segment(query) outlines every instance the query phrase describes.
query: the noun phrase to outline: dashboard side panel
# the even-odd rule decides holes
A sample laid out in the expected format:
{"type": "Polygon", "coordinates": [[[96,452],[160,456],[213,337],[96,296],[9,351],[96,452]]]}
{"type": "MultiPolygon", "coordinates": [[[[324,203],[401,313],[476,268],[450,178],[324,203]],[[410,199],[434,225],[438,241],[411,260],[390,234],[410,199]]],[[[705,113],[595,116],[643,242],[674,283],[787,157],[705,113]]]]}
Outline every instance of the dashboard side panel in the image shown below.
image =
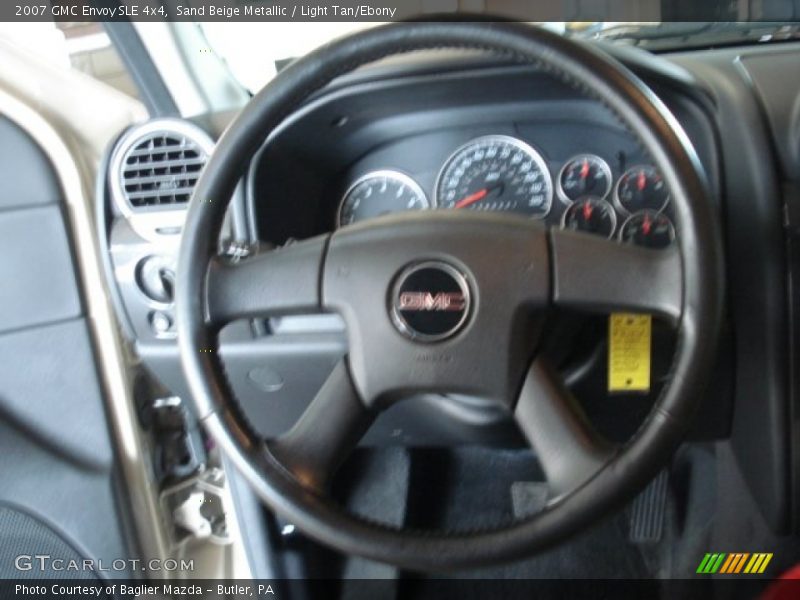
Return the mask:
{"type": "Polygon", "coordinates": [[[724,233],[727,257],[728,303],[735,329],[734,336],[736,363],[734,416],[732,426],[732,444],[745,478],[766,520],[775,531],[784,532],[789,527],[791,510],[788,393],[788,332],[786,269],[781,192],[778,181],[778,162],[760,106],[736,66],[741,50],[724,50],[698,55],[683,54],[672,58],[691,71],[713,91],[717,108],[716,119],[724,152],[724,233]]]}
{"type": "Polygon", "coordinates": [[[746,79],[751,85],[761,104],[775,144],[775,147],[785,178],[800,182],[800,71],[797,67],[798,60],[797,51],[791,51],[743,56],[738,62],[746,79]]]}

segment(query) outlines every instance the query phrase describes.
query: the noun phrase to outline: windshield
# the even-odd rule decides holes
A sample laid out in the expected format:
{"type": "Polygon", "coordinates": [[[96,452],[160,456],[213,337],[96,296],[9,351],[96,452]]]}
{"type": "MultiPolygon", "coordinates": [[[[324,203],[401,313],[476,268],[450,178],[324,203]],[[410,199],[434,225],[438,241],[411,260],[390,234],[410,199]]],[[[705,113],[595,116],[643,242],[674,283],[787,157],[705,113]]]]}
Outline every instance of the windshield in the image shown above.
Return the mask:
{"type": "MultiPolygon", "coordinates": [[[[225,62],[231,73],[247,90],[254,92],[261,88],[288,62],[335,38],[364,28],[376,26],[381,23],[314,22],[296,23],[235,23],[208,22],[200,25],[210,47],[225,62]]],[[[800,39],[800,22],[586,22],[538,22],[538,25],[563,34],[584,39],[603,39],[618,43],[637,45],[652,51],[659,51],[750,43],[764,43],[800,39]]]]}
{"type": "Polygon", "coordinates": [[[302,56],[329,41],[355,31],[381,24],[376,22],[363,23],[329,22],[273,23],[236,22],[209,22],[200,24],[210,47],[227,65],[232,74],[247,90],[254,92],[260,89],[286,64],[295,58],[302,56]]]}

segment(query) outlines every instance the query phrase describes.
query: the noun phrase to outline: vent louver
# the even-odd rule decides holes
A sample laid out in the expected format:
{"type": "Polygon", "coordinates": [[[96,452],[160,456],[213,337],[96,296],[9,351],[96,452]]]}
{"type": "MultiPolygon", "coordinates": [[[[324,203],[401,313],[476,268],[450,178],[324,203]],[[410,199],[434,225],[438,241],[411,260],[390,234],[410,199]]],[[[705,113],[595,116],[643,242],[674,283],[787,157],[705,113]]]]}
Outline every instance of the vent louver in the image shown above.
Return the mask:
{"type": "Polygon", "coordinates": [[[188,203],[196,183],[208,159],[208,155],[198,142],[182,134],[171,131],[162,130],[149,133],[136,140],[122,157],[120,168],[121,192],[128,204],[134,209],[169,206],[173,208],[188,203]]]}

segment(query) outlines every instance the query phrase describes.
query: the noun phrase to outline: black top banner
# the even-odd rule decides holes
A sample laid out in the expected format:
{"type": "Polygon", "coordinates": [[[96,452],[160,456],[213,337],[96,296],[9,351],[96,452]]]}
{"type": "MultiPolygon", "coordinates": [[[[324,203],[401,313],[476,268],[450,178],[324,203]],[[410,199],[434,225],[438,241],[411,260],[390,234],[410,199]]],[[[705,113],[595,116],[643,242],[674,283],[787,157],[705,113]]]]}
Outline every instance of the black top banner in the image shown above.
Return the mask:
{"type": "Polygon", "coordinates": [[[3,0],[0,4],[0,22],[54,21],[87,22],[144,21],[281,22],[371,22],[394,21],[429,15],[455,15],[465,11],[484,16],[526,21],[574,22],[578,21],[633,22],[701,21],[800,21],[800,0],[754,0],[744,3],[727,0],[707,0],[691,2],[674,2],[670,0],[647,0],[608,2],[604,0],[318,0],[40,0],[3,0]]]}

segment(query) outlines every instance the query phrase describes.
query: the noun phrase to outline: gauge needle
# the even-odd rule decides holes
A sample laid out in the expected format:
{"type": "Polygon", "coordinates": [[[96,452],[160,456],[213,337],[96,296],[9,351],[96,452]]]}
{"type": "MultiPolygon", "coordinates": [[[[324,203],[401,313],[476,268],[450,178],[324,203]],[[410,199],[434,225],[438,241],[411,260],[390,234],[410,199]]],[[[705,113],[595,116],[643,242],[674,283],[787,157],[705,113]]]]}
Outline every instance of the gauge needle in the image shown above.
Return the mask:
{"type": "Polygon", "coordinates": [[[486,197],[489,193],[502,186],[502,184],[496,184],[496,185],[479,190],[463,198],[454,204],[454,209],[461,209],[481,200],[486,197]]]}
{"type": "Polygon", "coordinates": [[[647,214],[645,214],[644,219],[642,224],[642,228],[643,232],[645,235],[649,235],[651,230],[652,224],[651,220],[647,214]]]}
{"type": "Polygon", "coordinates": [[[583,214],[585,221],[589,221],[591,219],[593,212],[593,206],[588,202],[586,202],[583,206],[583,214]]]}
{"type": "Polygon", "coordinates": [[[645,189],[646,183],[646,175],[643,169],[639,174],[637,178],[637,187],[639,191],[643,191],[645,189]]]}

